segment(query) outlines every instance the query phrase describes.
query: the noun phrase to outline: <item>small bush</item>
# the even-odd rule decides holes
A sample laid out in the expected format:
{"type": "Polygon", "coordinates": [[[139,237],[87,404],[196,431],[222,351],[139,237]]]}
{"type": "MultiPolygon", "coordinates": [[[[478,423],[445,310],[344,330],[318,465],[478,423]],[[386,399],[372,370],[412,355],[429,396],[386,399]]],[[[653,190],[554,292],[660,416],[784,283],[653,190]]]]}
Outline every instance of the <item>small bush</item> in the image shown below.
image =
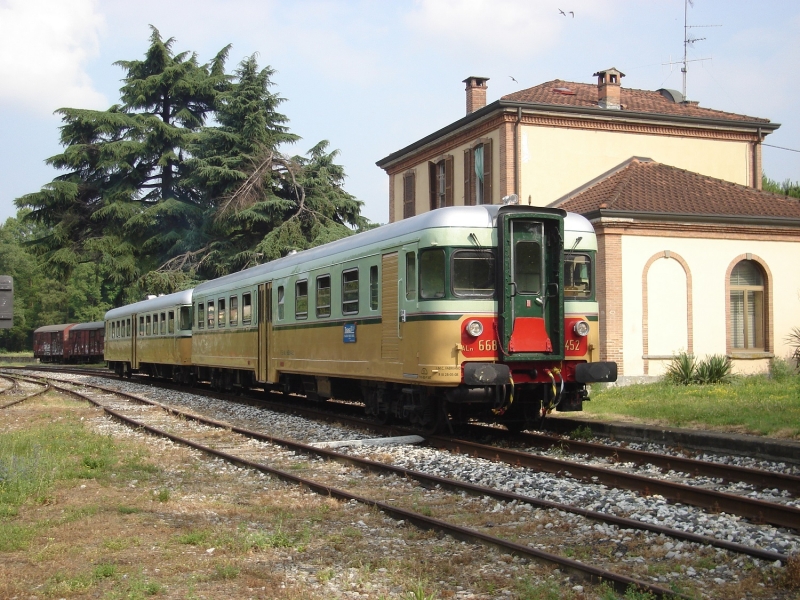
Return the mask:
{"type": "Polygon", "coordinates": [[[666,372],[665,379],[671,383],[679,385],[688,385],[694,382],[697,366],[695,358],[693,355],[682,352],[673,358],[668,367],[666,372]]]}
{"type": "Polygon", "coordinates": [[[712,355],[697,364],[696,373],[696,382],[702,384],[706,384],[727,383],[730,379],[732,366],[730,361],[726,355],[712,355]]]}
{"type": "Polygon", "coordinates": [[[725,383],[730,382],[732,366],[728,357],[724,355],[711,355],[698,362],[694,355],[681,352],[673,358],[667,369],[665,380],[676,385],[709,384],[725,383]]]}
{"type": "Polygon", "coordinates": [[[796,370],[789,360],[776,357],[770,360],[770,377],[776,381],[786,381],[797,375],[796,370]]]}

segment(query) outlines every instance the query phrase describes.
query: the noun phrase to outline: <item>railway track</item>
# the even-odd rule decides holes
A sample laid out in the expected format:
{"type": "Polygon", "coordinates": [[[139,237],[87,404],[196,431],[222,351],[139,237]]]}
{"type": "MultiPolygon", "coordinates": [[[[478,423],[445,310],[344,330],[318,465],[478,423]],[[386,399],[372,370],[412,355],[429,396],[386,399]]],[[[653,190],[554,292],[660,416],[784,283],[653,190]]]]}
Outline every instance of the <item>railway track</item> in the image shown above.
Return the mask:
{"type": "MultiPolygon", "coordinates": [[[[573,478],[579,480],[637,492],[646,496],[659,495],[671,502],[695,506],[706,510],[742,516],[757,524],[765,523],[800,531],[800,508],[785,502],[768,501],[748,496],[749,489],[737,489],[737,493],[717,490],[720,481],[747,483],[757,487],[779,491],[795,497],[800,489],[800,477],[777,472],[628,449],[597,443],[574,441],[550,435],[525,433],[520,439],[525,446],[548,449],[557,448],[559,452],[609,459],[615,464],[600,466],[562,457],[556,458],[525,450],[510,449],[497,444],[483,444],[453,436],[427,436],[427,444],[435,448],[573,478]],[[658,477],[651,472],[644,475],[629,471],[626,465],[649,465],[669,472],[670,481],[662,475],[658,477]],[[698,476],[718,480],[701,485],[695,480],[698,476]]],[[[258,405],[266,404],[271,410],[290,411],[303,415],[349,423],[354,427],[368,428],[383,435],[410,432],[406,429],[374,424],[355,414],[330,413],[317,408],[258,399],[258,405]]],[[[509,443],[502,430],[483,427],[481,433],[498,437],[502,445],[509,443]]],[[[193,390],[197,393],[239,402],[249,402],[238,396],[193,390]]],[[[68,370],[73,373],[85,374],[84,370],[68,370]]],[[[145,378],[148,383],[155,383],[151,378],[145,378]]],[[[185,388],[168,386],[178,391],[185,388]]]]}
{"type": "MultiPolygon", "coordinates": [[[[525,504],[549,511],[569,512],[590,519],[610,523],[622,529],[639,529],[663,536],[667,535],[686,542],[708,545],[734,552],[746,554],[767,561],[786,561],[786,555],[653,525],[547,501],[527,496],[429,475],[411,470],[344,455],[304,444],[289,441],[213,420],[191,417],[207,425],[223,429],[247,439],[276,444],[295,453],[310,454],[341,462],[364,471],[388,473],[405,479],[412,478],[428,488],[452,490],[457,493],[490,498],[513,505],[525,504]]],[[[556,564],[563,570],[596,580],[599,576],[607,581],[614,581],[619,590],[631,585],[645,586],[650,584],[609,573],[583,568],[585,564],[576,565],[552,553],[496,538],[473,528],[466,529],[457,525],[449,525],[394,504],[390,505],[357,493],[345,491],[335,487],[330,480],[322,482],[299,477],[285,469],[266,468],[262,461],[255,460],[245,451],[234,450],[240,447],[239,443],[219,442],[214,453],[233,462],[261,470],[305,486],[318,492],[345,499],[355,499],[401,519],[407,520],[425,528],[436,528],[458,538],[502,547],[505,551],[556,564]]],[[[151,424],[142,423],[142,409],[134,410],[135,418],[125,415],[111,407],[109,402],[95,399],[98,404],[105,404],[107,411],[115,411],[120,419],[128,418],[133,426],[150,427],[152,432],[165,433],[164,419],[169,420],[160,406],[152,410],[160,416],[151,424]]],[[[173,433],[172,439],[206,451],[204,444],[173,433]]],[[[669,592],[654,585],[650,592],[659,595],[669,592]]],[[[190,418],[187,414],[169,410],[185,419],[190,418]]],[[[104,390],[103,394],[119,394],[113,390],[104,390]]],[[[269,462],[281,463],[280,458],[269,462]]]]}
{"type": "Polygon", "coordinates": [[[0,401],[0,409],[4,409],[13,406],[33,397],[41,395],[49,391],[50,387],[49,383],[36,381],[24,377],[8,375],[1,377],[11,382],[11,386],[1,391],[0,394],[4,397],[0,401]],[[32,391],[24,388],[32,387],[37,388],[32,391]],[[9,399],[14,396],[22,396],[12,400],[9,399]]]}

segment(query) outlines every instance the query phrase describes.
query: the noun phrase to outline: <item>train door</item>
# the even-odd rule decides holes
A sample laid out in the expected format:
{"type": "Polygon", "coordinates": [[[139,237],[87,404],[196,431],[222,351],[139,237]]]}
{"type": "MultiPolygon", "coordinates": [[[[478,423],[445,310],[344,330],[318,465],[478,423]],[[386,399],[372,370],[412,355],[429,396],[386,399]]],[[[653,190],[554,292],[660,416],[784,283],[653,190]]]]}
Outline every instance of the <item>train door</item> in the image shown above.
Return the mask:
{"type": "Polygon", "coordinates": [[[138,369],[137,349],[138,343],[138,315],[134,313],[131,317],[131,332],[130,341],[131,345],[130,356],[130,364],[132,369],[138,369]]]}
{"type": "Polygon", "coordinates": [[[269,345],[272,333],[271,296],[271,282],[258,285],[258,331],[257,335],[258,341],[258,363],[256,376],[258,381],[263,382],[267,382],[269,377],[269,345]]]}
{"type": "Polygon", "coordinates": [[[382,304],[382,325],[381,356],[382,360],[395,362],[399,360],[400,320],[399,308],[400,282],[398,275],[398,253],[397,251],[382,255],[382,288],[381,292],[382,304]]]}
{"type": "Polygon", "coordinates": [[[502,268],[499,276],[502,280],[500,287],[503,291],[501,302],[502,343],[507,360],[528,360],[545,357],[557,360],[563,359],[563,299],[560,289],[561,269],[560,264],[563,242],[563,222],[560,215],[521,210],[517,207],[512,207],[518,210],[501,210],[498,215],[498,230],[502,259],[502,268]]]}

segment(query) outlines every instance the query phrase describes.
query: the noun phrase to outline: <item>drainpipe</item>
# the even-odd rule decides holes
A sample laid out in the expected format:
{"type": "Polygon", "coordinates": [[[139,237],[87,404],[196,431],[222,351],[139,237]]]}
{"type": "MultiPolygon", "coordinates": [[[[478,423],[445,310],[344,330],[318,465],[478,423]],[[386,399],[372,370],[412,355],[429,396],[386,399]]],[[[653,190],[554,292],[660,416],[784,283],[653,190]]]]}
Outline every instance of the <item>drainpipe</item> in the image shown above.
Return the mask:
{"type": "Polygon", "coordinates": [[[521,180],[519,160],[520,154],[520,137],[519,133],[522,114],[522,107],[517,107],[517,117],[514,130],[514,189],[512,193],[516,193],[519,199],[519,202],[522,203],[521,188],[520,190],[521,180]]]}
{"type": "Polygon", "coordinates": [[[763,140],[761,127],[757,128],[758,141],[753,146],[753,185],[754,189],[761,189],[761,178],[763,175],[758,168],[759,160],[760,145],[763,140]]]}

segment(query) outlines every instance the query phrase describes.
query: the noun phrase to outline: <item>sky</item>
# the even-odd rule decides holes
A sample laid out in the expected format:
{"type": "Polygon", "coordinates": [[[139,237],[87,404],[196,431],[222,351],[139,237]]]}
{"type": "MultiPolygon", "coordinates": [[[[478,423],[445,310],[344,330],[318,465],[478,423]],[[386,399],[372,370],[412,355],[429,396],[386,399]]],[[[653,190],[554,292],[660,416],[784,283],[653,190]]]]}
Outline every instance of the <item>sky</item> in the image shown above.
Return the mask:
{"type": "MultiPolygon", "coordinates": [[[[302,155],[321,140],[329,140],[348,176],[344,188],[365,203],[361,213],[374,222],[388,222],[388,177],[375,162],[465,115],[464,79],[471,76],[489,77],[487,101],[554,79],[593,84],[595,71],[615,67],[626,74],[621,86],[652,91],[661,88],[683,89],[679,61],[683,56],[685,0],[182,0],[0,0],[0,222],[15,214],[14,198],[36,191],[60,173],[44,161],[60,152],[58,107],[105,109],[118,102],[123,70],[114,62],[144,58],[152,26],[174,41],[173,50],[195,52],[201,64],[210,61],[226,44],[232,44],[227,67],[230,73],[243,58],[256,54],[260,65],[275,69],[273,91],[285,99],[279,110],[290,119],[289,127],[303,139],[284,151],[302,155]]],[[[763,152],[764,173],[777,181],[800,179],[800,3],[783,0],[693,0],[688,9],[689,37],[702,38],[690,45],[687,97],[705,107],[769,119],[782,125],[766,141],[763,152]]]]}

